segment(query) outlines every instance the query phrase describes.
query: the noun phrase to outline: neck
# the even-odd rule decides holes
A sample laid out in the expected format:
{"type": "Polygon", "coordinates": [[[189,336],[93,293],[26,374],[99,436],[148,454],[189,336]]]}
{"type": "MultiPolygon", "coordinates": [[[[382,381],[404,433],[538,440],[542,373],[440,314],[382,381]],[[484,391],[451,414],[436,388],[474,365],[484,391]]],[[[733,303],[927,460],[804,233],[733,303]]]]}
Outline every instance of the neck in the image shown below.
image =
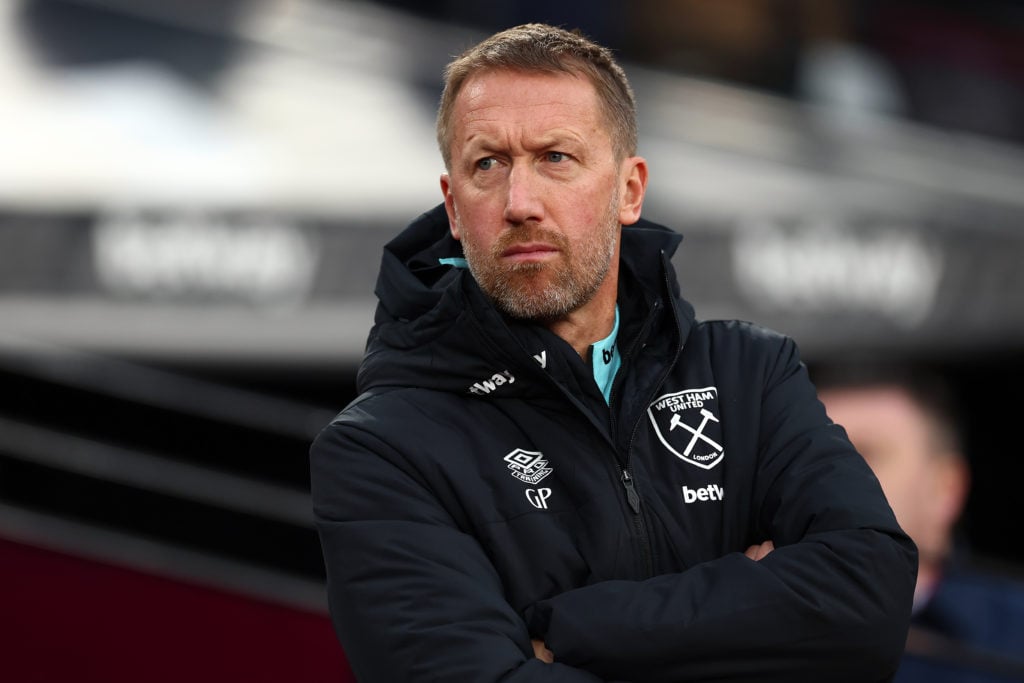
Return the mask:
{"type": "Polygon", "coordinates": [[[614,328],[617,293],[617,273],[610,272],[593,298],[585,305],[563,317],[546,323],[547,328],[572,346],[581,357],[586,359],[590,346],[608,336],[614,328]]]}

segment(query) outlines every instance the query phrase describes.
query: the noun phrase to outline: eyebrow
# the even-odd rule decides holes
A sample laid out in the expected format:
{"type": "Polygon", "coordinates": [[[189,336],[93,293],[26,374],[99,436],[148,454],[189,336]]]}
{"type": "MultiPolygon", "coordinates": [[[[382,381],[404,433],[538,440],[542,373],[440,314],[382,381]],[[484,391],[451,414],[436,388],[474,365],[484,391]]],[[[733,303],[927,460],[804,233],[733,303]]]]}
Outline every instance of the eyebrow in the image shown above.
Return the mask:
{"type": "MultiPolygon", "coordinates": [[[[568,132],[545,134],[535,139],[528,140],[527,151],[549,150],[555,148],[569,148],[576,149],[585,146],[585,140],[579,135],[568,132]]],[[[471,152],[500,152],[505,150],[505,145],[497,142],[494,136],[483,134],[472,136],[467,142],[464,149],[471,152]]]]}

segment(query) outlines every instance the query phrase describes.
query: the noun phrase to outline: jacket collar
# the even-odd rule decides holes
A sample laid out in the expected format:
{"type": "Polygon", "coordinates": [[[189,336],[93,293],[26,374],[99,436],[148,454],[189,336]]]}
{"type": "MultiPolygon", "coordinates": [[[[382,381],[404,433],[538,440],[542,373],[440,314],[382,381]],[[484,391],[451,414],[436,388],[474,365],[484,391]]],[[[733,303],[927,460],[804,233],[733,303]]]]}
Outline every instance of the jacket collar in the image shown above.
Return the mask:
{"type": "MultiPolygon", "coordinates": [[[[452,237],[443,203],[420,216],[385,246],[375,292],[379,301],[358,381],[361,392],[378,385],[421,386],[463,392],[483,378],[506,371],[532,374],[538,372],[534,326],[506,319],[491,303],[467,270],[441,262],[464,257],[460,243],[452,237]]],[[[625,343],[640,331],[646,312],[655,301],[669,300],[677,309],[671,336],[683,340],[693,310],[678,297],[678,286],[669,260],[681,241],[682,235],[646,220],[623,229],[620,259],[620,302],[625,301],[620,339],[625,343]]],[[[520,382],[518,387],[506,386],[504,394],[517,394],[528,389],[529,382],[520,382]]]]}

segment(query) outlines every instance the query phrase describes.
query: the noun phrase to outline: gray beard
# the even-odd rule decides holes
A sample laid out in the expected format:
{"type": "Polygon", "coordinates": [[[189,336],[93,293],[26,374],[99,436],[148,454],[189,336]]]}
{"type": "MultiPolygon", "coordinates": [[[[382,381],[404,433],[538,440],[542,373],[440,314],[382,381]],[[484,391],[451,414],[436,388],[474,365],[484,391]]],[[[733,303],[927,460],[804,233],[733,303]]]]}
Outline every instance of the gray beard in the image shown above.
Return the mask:
{"type": "Polygon", "coordinates": [[[622,227],[617,220],[618,197],[614,195],[605,214],[600,233],[580,251],[574,251],[563,235],[526,226],[514,228],[510,234],[514,239],[499,239],[488,253],[478,249],[472,241],[465,239],[466,231],[461,230],[464,254],[473,277],[499,310],[512,318],[537,321],[545,321],[559,319],[580,308],[593,298],[608,274],[616,248],[618,232],[622,227]],[[502,267],[500,254],[516,241],[524,241],[536,237],[554,244],[561,250],[562,258],[557,264],[525,263],[502,267]]]}
{"type": "Polygon", "coordinates": [[[538,281],[544,270],[554,268],[546,264],[529,263],[515,265],[508,269],[500,272],[481,273],[474,269],[470,260],[470,269],[480,286],[499,310],[512,318],[541,321],[559,319],[578,309],[591,300],[603,281],[610,267],[610,256],[597,270],[590,270],[590,278],[583,273],[574,273],[572,268],[564,266],[555,271],[553,281],[543,288],[538,281]]]}

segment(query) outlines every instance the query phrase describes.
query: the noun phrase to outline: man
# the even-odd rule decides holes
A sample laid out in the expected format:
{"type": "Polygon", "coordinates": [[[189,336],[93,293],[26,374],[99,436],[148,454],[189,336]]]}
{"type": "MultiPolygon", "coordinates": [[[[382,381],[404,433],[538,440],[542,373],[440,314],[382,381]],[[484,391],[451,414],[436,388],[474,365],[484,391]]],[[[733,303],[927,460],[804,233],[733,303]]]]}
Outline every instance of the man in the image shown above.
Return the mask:
{"type": "Polygon", "coordinates": [[[816,376],[821,398],[831,418],[843,425],[855,446],[875,472],[901,526],[915,542],[920,554],[911,633],[906,654],[895,681],[902,683],[940,683],[1024,680],[1024,586],[1015,580],[971,566],[962,548],[955,547],[955,527],[961,516],[969,488],[970,477],[950,388],[938,377],[912,368],[823,368],[816,376]]]}
{"type": "Polygon", "coordinates": [[[828,422],[791,340],[745,323],[699,323],[679,293],[670,258],[681,237],[639,218],[649,170],[636,151],[636,116],[632,90],[609,51],[573,33],[535,23],[502,31],[450,63],[438,116],[438,139],[446,170],[440,181],[445,203],[421,216],[385,248],[377,289],[380,304],[357,381],[362,394],[323,431],[311,449],[313,500],[327,568],[330,609],[336,630],[360,681],[882,681],[892,676],[905,638],[916,566],[915,550],[895,520],[873,475],[839,429],[828,422]]]}

